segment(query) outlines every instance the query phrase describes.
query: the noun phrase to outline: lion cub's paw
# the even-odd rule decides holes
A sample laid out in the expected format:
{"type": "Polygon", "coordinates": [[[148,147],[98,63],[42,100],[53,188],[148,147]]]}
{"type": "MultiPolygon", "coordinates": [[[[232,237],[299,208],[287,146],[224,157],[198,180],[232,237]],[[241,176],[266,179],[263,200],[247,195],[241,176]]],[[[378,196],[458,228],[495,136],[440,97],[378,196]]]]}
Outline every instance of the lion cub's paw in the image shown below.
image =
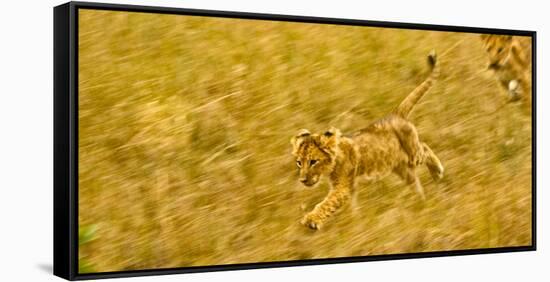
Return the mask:
{"type": "Polygon", "coordinates": [[[437,179],[440,180],[443,178],[445,169],[444,168],[442,164],[441,163],[439,164],[438,165],[437,179]]]}
{"type": "Polygon", "coordinates": [[[299,222],[303,225],[313,230],[318,230],[320,229],[322,224],[320,220],[316,219],[315,218],[314,214],[310,213],[308,214],[306,214],[302,220],[299,222]]]}
{"type": "Polygon", "coordinates": [[[508,85],[508,98],[509,102],[514,102],[520,100],[521,96],[521,90],[519,86],[519,82],[516,80],[511,80],[508,85]]]}
{"type": "Polygon", "coordinates": [[[437,164],[431,164],[427,167],[429,167],[429,171],[434,181],[438,181],[442,179],[444,175],[445,170],[443,166],[440,162],[435,163],[437,164]]]}

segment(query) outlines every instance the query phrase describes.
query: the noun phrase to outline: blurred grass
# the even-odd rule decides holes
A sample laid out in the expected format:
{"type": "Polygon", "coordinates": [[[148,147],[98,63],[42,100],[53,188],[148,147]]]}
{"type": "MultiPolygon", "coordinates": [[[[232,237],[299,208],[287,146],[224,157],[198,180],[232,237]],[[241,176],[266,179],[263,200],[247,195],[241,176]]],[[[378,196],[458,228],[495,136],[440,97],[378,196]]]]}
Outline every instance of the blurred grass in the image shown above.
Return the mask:
{"type": "Polygon", "coordinates": [[[514,104],[495,112],[504,98],[492,74],[483,71],[486,64],[485,55],[476,34],[391,29],[102,11],[79,10],[79,226],[94,226],[94,239],[80,246],[79,259],[97,271],[109,271],[400,253],[527,245],[531,244],[531,121],[514,104]],[[346,132],[358,129],[389,112],[426,76],[425,57],[432,48],[441,53],[462,39],[460,46],[442,57],[442,78],[417,107],[411,117],[423,138],[434,150],[446,166],[446,177],[439,183],[431,182],[426,169],[420,170],[428,200],[421,204],[410,188],[393,176],[377,182],[358,181],[357,213],[353,216],[348,207],[316,234],[297,224],[304,213],[325,196],[328,188],[326,182],[314,189],[303,189],[297,181],[297,172],[290,150],[289,138],[301,127],[316,131],[335,126],[346,132]]]}

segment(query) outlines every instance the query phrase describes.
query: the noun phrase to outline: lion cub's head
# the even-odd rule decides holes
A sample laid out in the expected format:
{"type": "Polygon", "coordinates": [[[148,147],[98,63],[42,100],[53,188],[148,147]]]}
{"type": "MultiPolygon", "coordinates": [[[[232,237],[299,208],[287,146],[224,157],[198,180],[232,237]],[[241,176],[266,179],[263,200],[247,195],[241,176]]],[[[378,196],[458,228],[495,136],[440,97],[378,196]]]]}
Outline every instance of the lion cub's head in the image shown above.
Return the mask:
{"type": "Polygon", "coordinates": [[[296,164],[300,170],[299,179],[305,186],[314,186],[319,180],[321,175],[328,174],[332,171],[335,165],[341,133],[338,129],[333,128],[321,134],[311,134],[308,130],[304,129],[300,130],[297,135],[292,138],[291,141],[293,148],[292,154],[296,157],[296,164]]]}
{"type": "Polygon", "coordinates": [[[510,50],[512,46],[513,37],[508,35],[493,35],[481,34],[481,40],[483,41],[483,45],[488,55],[489,60],[488,69],[498,69],[506,64],[507,58],[508,60],[510,50]]]}

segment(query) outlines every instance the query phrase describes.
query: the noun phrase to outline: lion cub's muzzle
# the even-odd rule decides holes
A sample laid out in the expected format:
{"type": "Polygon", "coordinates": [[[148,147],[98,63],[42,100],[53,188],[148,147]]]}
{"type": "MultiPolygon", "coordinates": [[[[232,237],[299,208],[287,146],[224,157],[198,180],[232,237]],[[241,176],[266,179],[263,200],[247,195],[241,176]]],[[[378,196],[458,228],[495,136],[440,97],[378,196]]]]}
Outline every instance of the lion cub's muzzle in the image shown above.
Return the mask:
{"type": "Polygon", "coordinates": [[[497,61],[493,62],[491,62],[487,65],[487,69],[490,70],[497,70],[501,68],[501,66],[499,62],[497,61]]]}
{"type": "Polygon", "coordinates": [[[318,182],[319,178],[318,176],[314,176],[312,177],[302,177],[298,180],[304,185],[310,187],[314,185],[318,182]]]}

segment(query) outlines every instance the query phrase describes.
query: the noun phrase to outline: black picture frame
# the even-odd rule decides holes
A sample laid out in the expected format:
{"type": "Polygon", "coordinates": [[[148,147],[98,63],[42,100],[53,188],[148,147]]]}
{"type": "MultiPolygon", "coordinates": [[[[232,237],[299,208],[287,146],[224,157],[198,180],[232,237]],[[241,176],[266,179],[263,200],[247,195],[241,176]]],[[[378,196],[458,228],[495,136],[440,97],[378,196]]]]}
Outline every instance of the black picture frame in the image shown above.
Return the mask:
{"type": "Polygon", "coordinates": [[[526,251],[536,251],[536,36],[536,31],[514,30],[472,27],[373,21],[302,16],[251,13],[175,8],[95,3],[87,2],[70,2],[54,8],[54,264],[54,275],[70,280],[156,275],[281,267],[403,259],[495,253],[526,251]],[[80,8],[89,9],[166,14],[266,20],[361,26],[472,33],[503,34],[532,37],[532,86],[533,92],[532,125],[532,244],[528,246],[443,251],[415,253],[320,259],[205,266],[109,272],[78,274],[78,118],[78,12],[80,8]]]}

